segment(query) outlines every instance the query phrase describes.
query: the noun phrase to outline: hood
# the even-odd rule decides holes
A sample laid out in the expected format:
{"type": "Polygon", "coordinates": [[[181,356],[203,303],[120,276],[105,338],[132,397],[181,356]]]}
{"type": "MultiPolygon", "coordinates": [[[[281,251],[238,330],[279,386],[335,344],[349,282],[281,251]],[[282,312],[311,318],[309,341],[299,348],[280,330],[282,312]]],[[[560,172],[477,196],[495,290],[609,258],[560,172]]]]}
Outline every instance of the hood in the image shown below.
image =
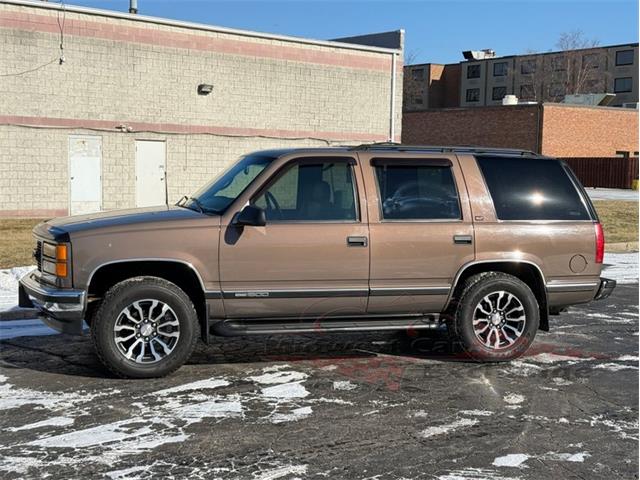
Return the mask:
{"type": "Polygon", "coordinates": [[[57,218],[52,219],[40,225],[41,230],[47,230],[50,234],[63,232],[70,235],[91,230],[115,227],[123,227],[148,224],[157,222],[178,221],[185,221],[204,218],[209,216],[178,206],[160,206],[120,210],[57,218]]]}

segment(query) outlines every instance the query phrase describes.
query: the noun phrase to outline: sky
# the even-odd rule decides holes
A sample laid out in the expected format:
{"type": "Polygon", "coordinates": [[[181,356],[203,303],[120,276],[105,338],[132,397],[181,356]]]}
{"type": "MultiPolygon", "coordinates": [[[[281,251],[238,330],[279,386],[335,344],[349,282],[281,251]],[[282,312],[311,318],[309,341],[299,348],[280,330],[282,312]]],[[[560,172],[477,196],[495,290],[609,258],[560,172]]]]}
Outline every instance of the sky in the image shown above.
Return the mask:
{"type": "MultiPolygon", "coordinates": [[[[391,1],[387,0],[290,0],[286,1],[252,0],[219,1],[215,0],[137,0],[140,14],[211,24],[220,26],[319,39],[329,39],[360,34],[405,29],[405,57],[413,63],[449,63],[462,61],[462,50],[494,49],[498,55],[521,54],[530,51],[541,52],[555,50],[559,34],[580,29],[587,40],[594,40],[603,45],[638,42],[638,0],[519,0],[475,1],[453,0],[446,1],[418,0],[391,1]]],[[[123,11],[128,11],[129,0],[70,0],[69,4],[123,11]]]]}

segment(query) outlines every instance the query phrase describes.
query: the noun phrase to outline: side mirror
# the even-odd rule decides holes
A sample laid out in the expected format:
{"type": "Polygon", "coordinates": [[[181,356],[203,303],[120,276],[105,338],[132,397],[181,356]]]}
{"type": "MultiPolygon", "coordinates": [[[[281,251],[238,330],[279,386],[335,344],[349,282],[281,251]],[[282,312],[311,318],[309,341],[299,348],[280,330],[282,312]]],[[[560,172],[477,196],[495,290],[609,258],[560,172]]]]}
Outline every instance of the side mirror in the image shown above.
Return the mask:
{"type": "Polygon", "coordinates": [[[232,221],[232,225],[237,226],[262,226],[266,225],[266,216],[264,210],[254,205],[247,205],[239,212],[235,214],[232,221]]]}

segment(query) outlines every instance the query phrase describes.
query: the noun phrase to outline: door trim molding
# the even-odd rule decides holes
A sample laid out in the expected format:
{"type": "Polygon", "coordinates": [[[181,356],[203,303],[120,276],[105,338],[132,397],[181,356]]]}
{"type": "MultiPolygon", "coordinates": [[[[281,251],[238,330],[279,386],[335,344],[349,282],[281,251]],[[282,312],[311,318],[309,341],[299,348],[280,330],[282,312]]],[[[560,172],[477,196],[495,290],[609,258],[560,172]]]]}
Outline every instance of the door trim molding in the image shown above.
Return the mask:
{"type": "Polygon", "coordinates": [[[356,297],[379,296],[442,295],[448,295],[451,289],[451,286],[435,286],[431,287],[393,287],[387,288],[321,289],[294,289],[286,290],[282,289],[274,290],[229,290],[221,292],[224,299],[244,299],[267,298],[306,298],[329,297],[356,297]]]}

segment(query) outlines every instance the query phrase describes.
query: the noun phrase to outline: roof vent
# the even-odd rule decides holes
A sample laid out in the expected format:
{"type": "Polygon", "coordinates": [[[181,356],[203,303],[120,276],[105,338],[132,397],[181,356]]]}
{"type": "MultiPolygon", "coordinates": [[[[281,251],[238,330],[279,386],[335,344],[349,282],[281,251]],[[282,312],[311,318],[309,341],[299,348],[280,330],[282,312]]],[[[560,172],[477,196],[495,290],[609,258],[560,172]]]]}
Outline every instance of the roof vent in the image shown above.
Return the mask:
{"type": "Polygon", "coordinates": [[[496,54],[494,50],[490,49],[484,49],[477,51],[470,50],[472,51],[462,51],[463,55],[466,60],[482,60],[486,59],[495,58],[496,54]]]}

